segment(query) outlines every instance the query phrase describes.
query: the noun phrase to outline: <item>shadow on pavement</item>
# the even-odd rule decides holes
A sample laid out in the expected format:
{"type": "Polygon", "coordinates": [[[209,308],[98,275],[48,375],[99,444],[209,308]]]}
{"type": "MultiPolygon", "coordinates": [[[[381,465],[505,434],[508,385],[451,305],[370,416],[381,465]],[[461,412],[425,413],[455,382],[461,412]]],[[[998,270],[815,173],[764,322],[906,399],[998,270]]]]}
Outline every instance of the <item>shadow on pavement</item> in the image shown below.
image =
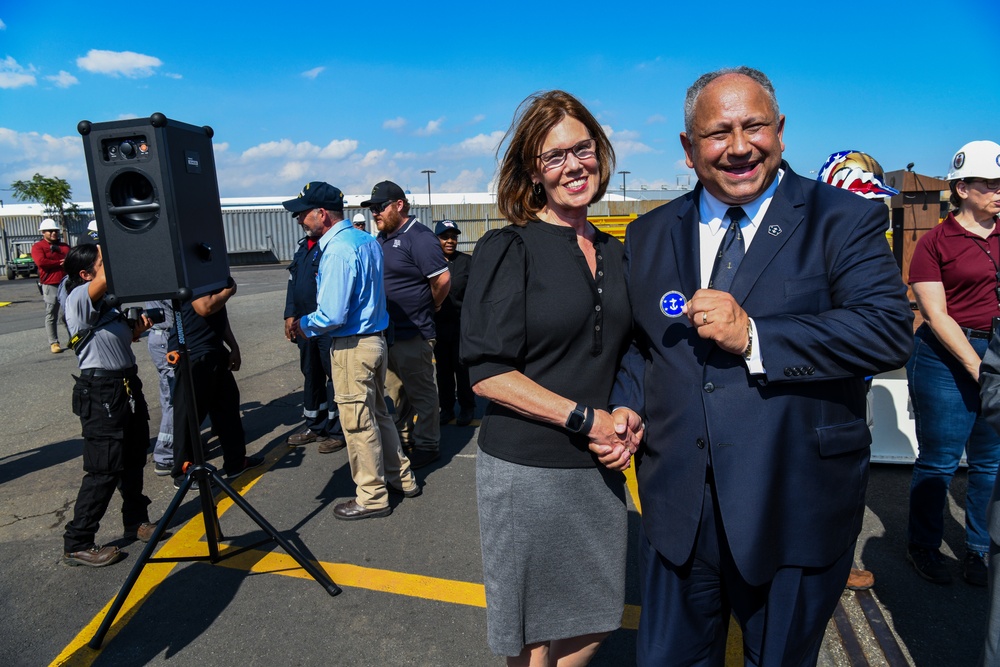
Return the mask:
{"type": "Polygon", "coordinates": [[[964,508],[967,473],[962,469],[954,477],[949,496],[950,510],[945,513],[945,544],[941,547],[953,569],[954,581],[949,585],[937,585],[920,578],[906,559],[908,504],[912,466],[872,464],[866,505],[884,527],[884,535],[874,534],[866,540],[860,555],[864,566],[875,574],[876,582],[873,590],[892,619],[896,631],[917,665],[975,665],[983,642],[987,607],[987,589],[969,585],[961,578],[961,561],[965,553],[964,508]]]}

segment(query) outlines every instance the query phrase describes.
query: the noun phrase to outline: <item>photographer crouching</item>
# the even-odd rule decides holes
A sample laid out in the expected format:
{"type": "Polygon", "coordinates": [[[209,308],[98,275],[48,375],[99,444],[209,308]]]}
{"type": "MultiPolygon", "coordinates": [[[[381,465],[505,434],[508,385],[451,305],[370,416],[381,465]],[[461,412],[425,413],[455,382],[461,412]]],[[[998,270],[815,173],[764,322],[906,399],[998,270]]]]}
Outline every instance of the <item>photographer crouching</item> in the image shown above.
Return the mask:
{"type": "Polygon", "coordinates": [[[147,507],[151,501],[143,492],[143,469],[149,444],[148,412],[130,345],[153,323],[141,314],[132,326],[105,299],[107,284],[100,247],[91,243],[71,248],[63,264],[68,276],[65,315],[80,370],[73,392],[73,413],[80,417],[84,439],[83,466],[85,473],[75,504],[73,519],[65,526],[63,563],[100,568],[118,562],[126,555],[115,546],[100,546],[95,543],[95,535],[117,487],[123,497],[122,516],[125,538],[149,541],[156,526],[150,523],[147,507]]]}

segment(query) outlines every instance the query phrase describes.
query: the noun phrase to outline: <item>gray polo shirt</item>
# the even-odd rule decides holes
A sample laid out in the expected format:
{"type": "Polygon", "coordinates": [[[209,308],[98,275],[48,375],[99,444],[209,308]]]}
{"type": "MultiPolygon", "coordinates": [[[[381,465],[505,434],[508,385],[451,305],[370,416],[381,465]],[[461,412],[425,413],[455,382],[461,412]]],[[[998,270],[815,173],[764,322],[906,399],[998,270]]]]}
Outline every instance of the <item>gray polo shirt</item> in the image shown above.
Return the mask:
{"type": "MultiPolygon", "coordinates": [[[[136,360],[131,348],[132,333],[124,319],[119,317],[105,323],[95,330],[93,337],[81,350],[77,360],[80,369],[128,370],[135,366],[136,360]]],[[[90,300],[86,282],[69,292],[64,305],[66,324],[72,335],[84,328],[91,327],[100,321],[100,311],[90,300]]]]}

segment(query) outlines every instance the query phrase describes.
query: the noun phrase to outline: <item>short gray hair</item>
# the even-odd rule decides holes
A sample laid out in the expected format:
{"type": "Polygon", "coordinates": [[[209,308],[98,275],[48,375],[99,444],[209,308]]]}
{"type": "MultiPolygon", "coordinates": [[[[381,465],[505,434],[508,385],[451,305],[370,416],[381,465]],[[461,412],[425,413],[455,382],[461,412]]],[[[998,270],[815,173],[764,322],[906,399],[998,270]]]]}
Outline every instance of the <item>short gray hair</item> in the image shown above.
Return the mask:
{"type": "Polygon", "coordinates": [[[757,82],[765,91],[770,101],[775,120],[780,116],[778,104],[773,85],[767,76],[759,70],[745,66],[723,68],[700,76],[687,90],[684,108],[684,117],[685,131],[688,136],[692,135],[696,104],[701,93],[713,81],[725,75],[732,74],[737,74],[745,76],[757,82]]]}

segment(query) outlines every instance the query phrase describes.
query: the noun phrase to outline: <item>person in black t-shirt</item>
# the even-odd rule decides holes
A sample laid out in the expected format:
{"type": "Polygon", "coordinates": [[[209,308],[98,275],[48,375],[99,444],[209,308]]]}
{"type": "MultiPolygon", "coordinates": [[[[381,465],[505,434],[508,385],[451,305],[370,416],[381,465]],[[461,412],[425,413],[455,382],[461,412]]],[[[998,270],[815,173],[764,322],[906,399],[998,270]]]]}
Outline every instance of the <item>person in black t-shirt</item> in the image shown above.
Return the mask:
{"type": "MultiPolygon", "coordinates": [[[[225,304],[237,291],[237,284],[231,278],[228,286],[209,294],[204,295],[182,305],[180,312],[190,364],[190,374],[194,388],[194,396],[190,395],[189,383],[183,363],[176,370],[174,400],[175,422],[175,455],[173,473],[175,487],[179,487],[181,479],[186,472],[186,465],[193,461],[192,434],[188,422],[192,408],[199,426],[210,415],[214,434],[218,436],[223,453],[224,470],[228,477],[236,477],[244,471],[261,464],[264,458],[258,456],[246,457],[245,434],[241,423],[239,390],[232,372],[239,370],[241,365],[240,350],[230,326],[225,304]]],[[[179,346],[178,333],[175,326],[171,331],[169,348],[176,351],[179,346]]]]}
{"type": "Polygon", "coordinates": [[[459,357],[460,322],[463,299],[471,265],[471,257],[467,254],[457,250],[457,241],[461,231],[453,220],[441,220],[434,228],[446,259],[451,277],[451,286],[447,296],[434,316],[437,333],[434,349],[441,416],[439,421],[444,424],[455,420],[456,425],[463,426],[470,424],[474,416],[475,396],[470,384],[468,367],[461,363],[459,357]],[[459,412],[455,417],[456,388],[459,412]]]}

